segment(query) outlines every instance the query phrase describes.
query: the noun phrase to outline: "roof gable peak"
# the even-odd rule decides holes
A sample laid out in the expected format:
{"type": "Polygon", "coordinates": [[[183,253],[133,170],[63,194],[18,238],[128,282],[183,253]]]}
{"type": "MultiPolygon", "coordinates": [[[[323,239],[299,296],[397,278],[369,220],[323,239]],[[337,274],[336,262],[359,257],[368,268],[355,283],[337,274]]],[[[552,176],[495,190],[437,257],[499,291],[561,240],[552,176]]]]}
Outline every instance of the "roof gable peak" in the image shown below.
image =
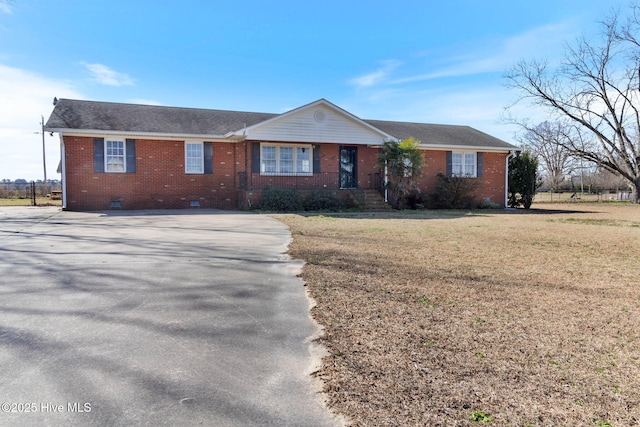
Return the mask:
{"type": "Polygon", "coordinates": [[[278,122],[283,122],[291,119],[295,116],[300,115],[313,110],[313,117],[316,123],[321,124],[324,122],[326,115],[325,110],[358,127],[363,128],[364,131],[375,134],[383,140],[396,140],[394,136],[384,131],[362,119],[330,102],[324,98],[320,99],[293,109],[264,121],[234,132],[235,134],[250,137],[250,135],[268,127],[273,125],[278,122]]]}

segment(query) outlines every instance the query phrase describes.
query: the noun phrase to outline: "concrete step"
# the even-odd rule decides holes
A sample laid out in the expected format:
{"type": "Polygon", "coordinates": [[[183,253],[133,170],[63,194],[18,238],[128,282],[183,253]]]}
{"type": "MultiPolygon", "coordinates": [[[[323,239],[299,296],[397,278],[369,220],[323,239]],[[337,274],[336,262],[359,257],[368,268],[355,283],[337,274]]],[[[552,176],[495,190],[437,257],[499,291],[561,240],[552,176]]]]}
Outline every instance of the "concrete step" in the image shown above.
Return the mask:
{"type": "Polygon", "coordinates": [[[387,211],[392,209],[390,205],[385,202],[381,194],[376,190],[368,190],[370,189],[364,191],[364,205],[362,208],[367,211],[387,211]]]}

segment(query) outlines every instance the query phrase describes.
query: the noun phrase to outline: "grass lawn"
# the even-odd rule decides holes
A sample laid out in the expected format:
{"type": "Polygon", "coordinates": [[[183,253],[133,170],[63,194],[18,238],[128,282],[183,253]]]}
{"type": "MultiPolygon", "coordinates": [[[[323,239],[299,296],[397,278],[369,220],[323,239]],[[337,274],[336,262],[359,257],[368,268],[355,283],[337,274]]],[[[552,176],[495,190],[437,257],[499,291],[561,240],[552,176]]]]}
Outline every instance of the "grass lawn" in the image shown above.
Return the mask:
{"type": "Polygon", "coordinates": [[[294,238],[289,254],[306,261],[302,276],[317,304],[311,314],[325,328],[321,341],[330,351],[317,375],[323,382],[329,408],[348,417],[352,425],[424,425],[443,426],[490,425],[539,426],[631,426],[640,424],[640,205],[580,204],[534,204],[532,211],[432,211],[400,213],[325,215],[273,215],[290,227],[294,238]]]}
{"type": "MultiPolygon", "coordinates": [[[[0,198],[0,206],[31,206],[33,201],[29,198],[0,198]]],[[[62,200],[53,200],[46,197],[36,197],[36,202],[37,206],[62,206],[62,200]]]]}

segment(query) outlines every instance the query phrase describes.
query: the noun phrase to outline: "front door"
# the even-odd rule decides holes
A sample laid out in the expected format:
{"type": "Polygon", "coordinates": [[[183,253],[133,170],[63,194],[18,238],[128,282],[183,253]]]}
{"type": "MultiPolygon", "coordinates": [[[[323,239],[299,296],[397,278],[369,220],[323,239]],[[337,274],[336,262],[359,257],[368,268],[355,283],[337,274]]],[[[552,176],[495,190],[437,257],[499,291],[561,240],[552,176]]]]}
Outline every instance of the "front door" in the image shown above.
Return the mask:
{"type": "Polygon", "coordinates": [[[340,188],[346,189],[357,188],[357,147],[343,146],[340,149],[340,188]]]}

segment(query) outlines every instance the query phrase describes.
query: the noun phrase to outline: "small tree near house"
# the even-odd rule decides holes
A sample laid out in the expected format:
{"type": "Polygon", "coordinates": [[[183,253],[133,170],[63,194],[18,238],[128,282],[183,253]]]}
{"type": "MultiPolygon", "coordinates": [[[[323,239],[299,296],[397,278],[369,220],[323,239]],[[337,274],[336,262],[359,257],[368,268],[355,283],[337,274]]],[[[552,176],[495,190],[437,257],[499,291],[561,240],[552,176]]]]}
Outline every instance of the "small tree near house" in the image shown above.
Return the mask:
{"type": "Polygon", "coordinates": [[[389,198],[393,208],[402,209],[407,206],[407,198],[420,192],[419,185],[417,181],[424,163],[424,158],[418,147],[421,142],[411,137],[401,141],[387,141],[383,144],[382,151],[378,159],[378,167],[386,171],[387,182],[386,186],[389,192],[389,198]]]}
{"type": "Polygon", "coordinates": [[[508,199],[508,203],[509,207],[515,208],[521,205],[526,209],[529,209],[533,201],[536,191],[540,186],[542,182],[538,172],[538,159],[529,151],[517,152],[517,155],[509,160],[508,188],[509,192],[508,199]]]}

